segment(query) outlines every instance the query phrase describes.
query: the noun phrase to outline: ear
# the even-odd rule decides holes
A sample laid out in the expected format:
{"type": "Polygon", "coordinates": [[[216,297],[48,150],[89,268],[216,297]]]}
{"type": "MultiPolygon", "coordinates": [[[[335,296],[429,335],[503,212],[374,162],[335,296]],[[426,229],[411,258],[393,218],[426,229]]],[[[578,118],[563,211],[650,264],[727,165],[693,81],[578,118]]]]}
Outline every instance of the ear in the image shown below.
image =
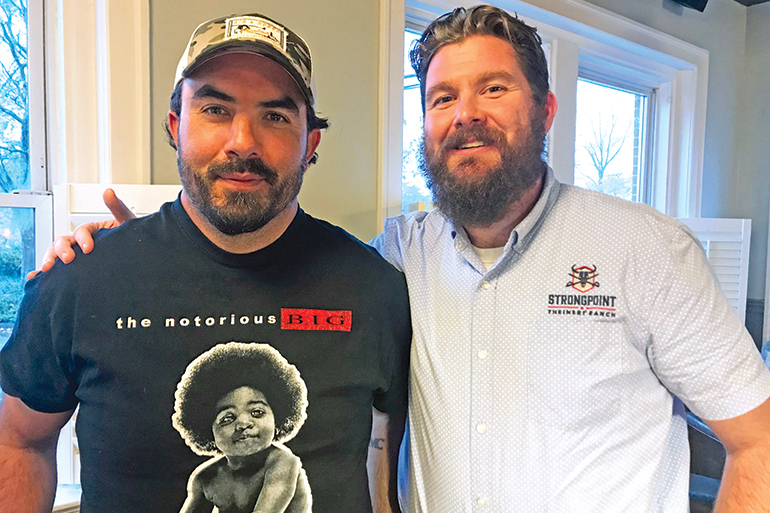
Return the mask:
{"type": "Polygon", "coordinates": [[[307,142],[306,163],[308,163],[314,154],[320,142],[321,134],[320,129],[312,129],[308,134],[307,138],[307,142]]]}
{"type": "Polygon", "coordinates": [[[168,114],[168,125],[171,136],[173,138],[175,146],[178,148],[178,137],[179,121],[179,117],[176,113],[169,109],[168,114]]]}
{"type": "Polygon", "coordinates": [[[549,90],[546,100],[544,108],[546,113],[545,124],[546,133],[550,130],[555,116],[557,111],[557,101],[555,95],[549,90]]]}

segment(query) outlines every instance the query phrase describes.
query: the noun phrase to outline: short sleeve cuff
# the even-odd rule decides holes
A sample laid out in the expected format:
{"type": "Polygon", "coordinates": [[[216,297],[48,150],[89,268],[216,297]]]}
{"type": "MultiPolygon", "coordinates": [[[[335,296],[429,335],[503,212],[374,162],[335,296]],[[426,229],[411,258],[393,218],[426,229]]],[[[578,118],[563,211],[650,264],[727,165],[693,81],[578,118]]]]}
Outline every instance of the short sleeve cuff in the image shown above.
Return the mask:
{"type": "Polygon", "coordinates": [[[707,404],[687,404],[691,411],[704,420],[723,420],[733,418],[753,410],[770,398],[770,371],[763,368],[752,382],[737,392],[733,394],[716,399],[709,400],[707,404]]]}

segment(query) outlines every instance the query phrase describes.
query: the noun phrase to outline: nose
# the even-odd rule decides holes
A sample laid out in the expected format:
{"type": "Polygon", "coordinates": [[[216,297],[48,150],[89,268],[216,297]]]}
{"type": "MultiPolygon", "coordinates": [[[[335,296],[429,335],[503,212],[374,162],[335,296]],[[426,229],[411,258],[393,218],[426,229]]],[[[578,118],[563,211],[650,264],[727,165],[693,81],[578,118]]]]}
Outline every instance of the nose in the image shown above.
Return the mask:
{"type": "Polygon", "coordinates": [[[474,96],[468,96],[470,97],[459,98],[456,104],[455,116],[453,122],[455,128],[465,127],[483,123],[485,122],[485,114],[479,103],[478,99],[474,96]]]}
{"type": "Polygon", "coordinates": [[[257,156],[259,147],[259,138],[256,132],[256,128],[249,117],[244,115],[239,114],[233,117],[230,129],[230,137],[224,149],[228,157],[234,159],[245,159],[257,156]]]}
{"type": "Polygon", "coordinates": [[[238,416],[236,424],[236,430],[240,431],[244,431],[254,426],[253,420],[250,415],[243,414],[238,416]]]}

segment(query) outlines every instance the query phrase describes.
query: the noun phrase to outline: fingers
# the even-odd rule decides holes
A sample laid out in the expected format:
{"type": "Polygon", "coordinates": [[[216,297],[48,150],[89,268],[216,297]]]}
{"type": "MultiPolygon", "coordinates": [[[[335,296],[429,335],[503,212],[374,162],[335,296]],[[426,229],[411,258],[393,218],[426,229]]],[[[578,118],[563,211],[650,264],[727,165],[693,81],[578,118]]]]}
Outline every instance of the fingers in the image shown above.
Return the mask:
{"type": "Polygon", "coordinates": [[[44,255],[41,269],[32,271],[27,274],[27,279],[31,279],[40,272],[46,272],[52,268],[57,258],[67,265],[75,259],[75,252],[72,248],[77,244],[85,254],[90,253],[94,247],[93,234],[101,228],[113,228],[128,220],[136,217],[126,205],[118,198],[113,190],[108,187],[103,194],[103,201],[116,219],[97,223],[88,223],[78,226],[71,235],[57,237],[52,247],[48,248],[44,255]]]}
{"type": "Polygon", "coordinates": [[[128,220],[133,219],[136,217],[132,211],[119,199],[111,188],[107,188],[103,194],[103,199],[105,204],[114,216],[119,225],[128,220]]]}
{"type": "MultiPolygon", "coordinates": [[[[53,246],[46,249],[44,254],[41,268],[29,272],[26,276],[27,280],[31,280],[34,277],[41,272],[46,272],[52,268],[57,258],[56,251],[53,246]]],[[[59,241],[59,238],[55,243],[59,241]]]]}
{"type": "Polygon", "coordinates": [[[71,238],[74,242],[71,246],[75,243],[80,247],[84,254],[89,254],[93,249],[93,239],[92,234],[96,232],[101,227],[99,223],[89,223],[80,225],[75,229],[71,238]]]}
{"type": "Polygon", "coordinates": [[[45,253],[44,253],[42,265],[40,270],[43,272],[46,272],[52,268],[57,258],[56,253],[52,245],[51,247],[47,248],[45,253]]]}
{"type": "Polygon", "coordinates": [[[44,259],[43,271],[46,271],[46,264],[49,259],[49,254],[53,249],[54,255],[50,260],[49,270],[55,261],[56,256],[57,257],[66,264],[70,263],[75,257],[75,253],[72,248],[77,242],[74,236],[68,235],[56,237],[52,248],[49,248],[46,252],[44,259]]]}

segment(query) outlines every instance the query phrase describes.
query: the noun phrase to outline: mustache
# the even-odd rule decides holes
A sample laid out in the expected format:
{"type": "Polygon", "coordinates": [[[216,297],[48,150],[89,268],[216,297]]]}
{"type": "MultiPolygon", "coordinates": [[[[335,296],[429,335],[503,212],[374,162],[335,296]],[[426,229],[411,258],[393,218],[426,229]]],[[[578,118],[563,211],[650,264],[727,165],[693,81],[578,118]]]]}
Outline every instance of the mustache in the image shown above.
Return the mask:
{"type": "Polygon", "coordinates": [[[486,145],[493,145],[501,147],[508,143],[504,135],[501,131],[479,124],[477,125],[463,126],[445,139],[441,144],[439,150],[442,153],[458,148],[472,138],[486,145]]]}
{"type": "Polygon", "coordinates": [[[246,159],[229,160],[225,162],[211,164],[207,170],[207,177],[212,180],[217,177],[224,174],[239,173],[245,173],[257,175],[265,180],[268,184],[273,185],[278,182],[278,175],[276,171],[265,163],[260,159],[255,157],[246,159]]]}

